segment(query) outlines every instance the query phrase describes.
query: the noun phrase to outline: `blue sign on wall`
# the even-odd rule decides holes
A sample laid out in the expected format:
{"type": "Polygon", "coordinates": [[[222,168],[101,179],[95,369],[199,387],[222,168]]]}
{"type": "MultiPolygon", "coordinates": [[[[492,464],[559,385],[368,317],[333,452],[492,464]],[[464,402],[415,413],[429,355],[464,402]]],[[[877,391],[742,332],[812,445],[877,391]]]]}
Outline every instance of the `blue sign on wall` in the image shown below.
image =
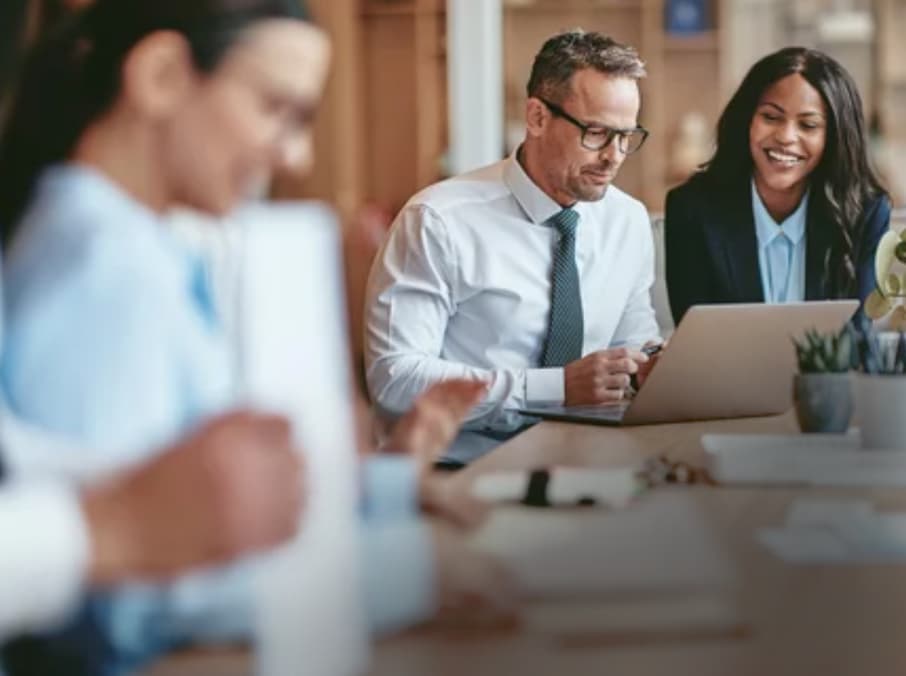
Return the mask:
{"type": "Polygon", "coordinates": [[[668,33],[681,34],[692,34],[702,32],[708,29],[707,8],[707,0],[666,0],[666,29],[668,33]]]}

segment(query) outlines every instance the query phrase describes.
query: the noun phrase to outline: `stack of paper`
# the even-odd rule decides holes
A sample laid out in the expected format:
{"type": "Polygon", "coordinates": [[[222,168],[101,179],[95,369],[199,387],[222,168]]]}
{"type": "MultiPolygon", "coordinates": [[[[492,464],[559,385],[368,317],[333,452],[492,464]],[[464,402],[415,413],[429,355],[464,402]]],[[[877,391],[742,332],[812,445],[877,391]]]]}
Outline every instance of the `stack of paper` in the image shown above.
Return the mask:
{"type": "Polygon", "coordinates": [[[869,501],[801,499],[792,504],[784,528],[761,529],[757,534],[757,539],[777,556],[788,563],[805,564],[866,564],[906,562],[906,513],[878,514],[869,501]]]}
{"type": "Polygon", "coordinates": [[[711,434],[702,436],[702,444],[707,454],[708,469],[719,483],[774,483],[834,486],[906,486],[906,450],[867,450],[862,448],[858,433],[847,435],[735,435],[711,434]]]}

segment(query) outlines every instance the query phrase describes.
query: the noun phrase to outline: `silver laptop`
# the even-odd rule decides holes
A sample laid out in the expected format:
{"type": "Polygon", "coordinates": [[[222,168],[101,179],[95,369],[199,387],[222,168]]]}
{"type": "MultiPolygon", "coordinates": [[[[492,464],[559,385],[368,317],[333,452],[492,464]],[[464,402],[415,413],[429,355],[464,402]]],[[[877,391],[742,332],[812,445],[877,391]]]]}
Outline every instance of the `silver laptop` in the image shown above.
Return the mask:
{"type": "Polygon", "coordinates": [[[792,406],[792,377],[797,367],[792,339],[813,327],[823,332],[838,331],[859,308],[856,300],[794,303],[778,305],[754,304],[694,306],[687,312],[643,387],[632,401],[610,406],[539,406],[520,409],[521,413],[548,419],[604,425],[628,425],[774,415],[787,411],[792,406]]]}

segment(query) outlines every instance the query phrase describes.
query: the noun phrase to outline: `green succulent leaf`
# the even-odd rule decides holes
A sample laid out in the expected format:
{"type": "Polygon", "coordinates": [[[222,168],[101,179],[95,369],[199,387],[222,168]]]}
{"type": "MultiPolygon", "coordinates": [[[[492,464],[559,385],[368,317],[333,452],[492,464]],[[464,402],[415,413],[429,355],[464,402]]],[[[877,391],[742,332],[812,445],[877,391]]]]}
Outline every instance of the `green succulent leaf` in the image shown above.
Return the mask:
{"type": "Polygon", "coordinates": [[[824,373],[828,372],[841,373],[848,371],[854,362],[854,342],[850,330],[846,328],[838,333],[823,334],[814,329],[807,330],[801,338],[793,339],[799,369],[801,373],[824,373]]]}

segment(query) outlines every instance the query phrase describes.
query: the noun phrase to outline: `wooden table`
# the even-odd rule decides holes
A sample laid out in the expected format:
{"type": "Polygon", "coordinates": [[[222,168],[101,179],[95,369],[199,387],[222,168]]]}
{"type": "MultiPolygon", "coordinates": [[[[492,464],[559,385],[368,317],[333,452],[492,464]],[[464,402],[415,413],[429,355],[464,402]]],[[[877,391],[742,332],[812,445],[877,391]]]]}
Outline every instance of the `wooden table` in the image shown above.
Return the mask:
{"type": "MultiPolygon", "coordinates": [[[[834,674],[905,674],[906,664],[906,566],[793,566],[784,564],[756,541],[754,534],[759,528],[781,525],[791,501],[808,495],[870,499],[879,510],[906,511],[906,491],[889,489],[808,489],[687,486],[659,488],[641,501],[666,493],[678,504],[696,509],[706,529],[729,555],[735,574],[733,586],[719,588],[720,599],[738,619],[738,630],[719,632],[610,634],[583,644],[569,643],[537,629],[533,619],[550,611],[551,600],[528,603],[523,629],[465,634],[425,629],[380,642],[376,649],[372,673],[376,676],[538,674],[564,676],[575,674],[676,674],[703,675],[834,674]]],[[[785,417],[626,428],[609,428],[545,422],[514,439],[460,473],[456,479],[466,484],[485,472],[555,465],[607,467],[638,463],[640,457],[660,454],[698,464],[704,459],[700,441],[703,432],[794,432],[792,417],[785,417]]],[[[246,658],[222,655],[213,657],[185,656],[170,660],[152,673],[156,676],[249,673],[246,658]]],[[[539,518],[539,540],[560,527],[586,525],[590,531],[611,515],[606,509],[551,511],[539,518]]],[[[619,598],[559,601],[581,607],[627,601],[619,598]]],[[[495,514],[487,528],[500,528],[505,514],[530,508],[508,507],[495,514]]],[[[558,609],[569,613],[569,604],[558,609]]]]}

